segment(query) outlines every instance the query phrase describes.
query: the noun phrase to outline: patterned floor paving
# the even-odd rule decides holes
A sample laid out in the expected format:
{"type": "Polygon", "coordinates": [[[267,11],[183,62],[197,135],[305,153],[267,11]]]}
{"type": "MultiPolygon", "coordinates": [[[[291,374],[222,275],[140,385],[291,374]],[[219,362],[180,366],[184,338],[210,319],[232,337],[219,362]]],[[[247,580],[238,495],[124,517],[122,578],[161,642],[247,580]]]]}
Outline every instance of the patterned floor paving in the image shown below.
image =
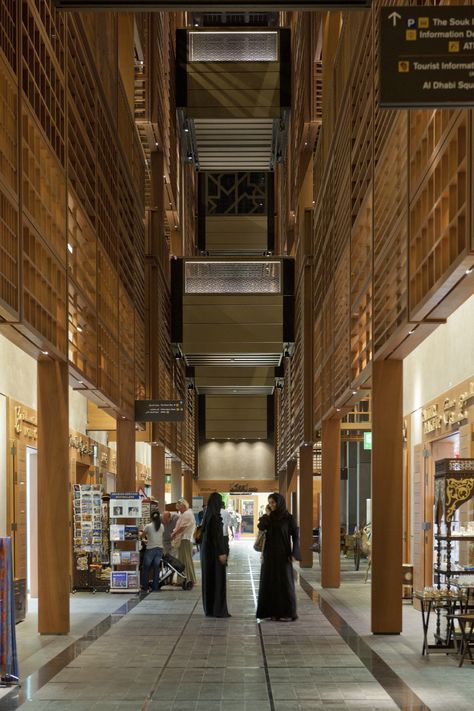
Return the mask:
{"type": "Polygon", "coordinates": [[[255,618],[255,602],[260,563],[259,556],[247,543],[235,543],[232,548],[228,571],[229,619],[210,619],[203,615],[199,586],[186,592],[176,588],[149,595],[89,645],[19,707],[24,711],[273,711],[310,711],[318,709],[373,711],[380,709],[427,709],[426,705],[398,705],[318,608],[298,586],[298,620],[294,622],[257,622],[255,618]]]}

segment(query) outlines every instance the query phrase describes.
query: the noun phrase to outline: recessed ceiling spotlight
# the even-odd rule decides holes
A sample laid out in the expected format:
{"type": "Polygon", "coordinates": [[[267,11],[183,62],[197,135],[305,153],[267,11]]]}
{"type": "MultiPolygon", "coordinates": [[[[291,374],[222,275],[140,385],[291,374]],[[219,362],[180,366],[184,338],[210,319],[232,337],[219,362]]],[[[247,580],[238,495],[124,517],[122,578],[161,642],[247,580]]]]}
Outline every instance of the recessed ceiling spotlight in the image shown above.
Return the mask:
{"type": "Polygon", "coordinates": [[[470,267],[472,268],[467,269],[465,273],[467,275],[471,273],[473,271],[474,267],[470,267]]]}
{"type": "Polygon", "coordinates": [[[73,246],[69,243],[68,242],[67,247],[68,250],[72,255],[73,251],[73,246]]]}
{"type": "Polygon", "coordinates": [[[80,380],[77,382],[82,385],[84,384],[84,381],[80,380]]]}
{"type": "Polygon", "coordinates": [[[353,390],[352,393],[354,395],[358,394],[357,393],[357,390],[353,390]]]}
{"type": "Polygon", "coordinates": [[[413,334],[414,333],[414,329],[413,329],[409,331],[408,334],[409,335],[413,334]]]}
{"type": "Polygon", "coordinates": [[[82,326],[78,325],[77,326],[77,331],[79,332],[83,332],[83,330],[82,326]]]}
{"type": "Polygon", "coordinates": [[[41,353],[44,355],[48,355],[49,353],[50,352],[46,350],[42,350],[41,353]]]}
{"type": "Polygon", "coordinates": [[[341,408],[336,408],[336,411],[339,412],[340,412],[341,408]]]}

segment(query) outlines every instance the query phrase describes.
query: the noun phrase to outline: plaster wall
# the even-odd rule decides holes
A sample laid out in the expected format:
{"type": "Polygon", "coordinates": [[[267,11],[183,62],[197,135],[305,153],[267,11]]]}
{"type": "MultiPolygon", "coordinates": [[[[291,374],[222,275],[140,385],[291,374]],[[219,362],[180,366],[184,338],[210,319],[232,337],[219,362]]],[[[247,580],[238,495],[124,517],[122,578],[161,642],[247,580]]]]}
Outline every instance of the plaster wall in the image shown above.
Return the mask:
{"type": "Polygon", "coordinates": [[[250,480],[275,479],[275,469],[274,450],[273,446],[264,441],[250,442],[246,441],[238,442],[227,441],[223,442],[211,441],[201,445],[199,449],[199,480],[236,480],[240,478],[250,480]]]}
{"type": "Polygon", "coordinates": [[[454,386],[471,377],[474,373],[474,296],[472,296],[448,318],[446,324],[442,324],[429,336],[404,360],[403,367],[403,411],[406,416],[420,409],[423,405],[454,386]]]}

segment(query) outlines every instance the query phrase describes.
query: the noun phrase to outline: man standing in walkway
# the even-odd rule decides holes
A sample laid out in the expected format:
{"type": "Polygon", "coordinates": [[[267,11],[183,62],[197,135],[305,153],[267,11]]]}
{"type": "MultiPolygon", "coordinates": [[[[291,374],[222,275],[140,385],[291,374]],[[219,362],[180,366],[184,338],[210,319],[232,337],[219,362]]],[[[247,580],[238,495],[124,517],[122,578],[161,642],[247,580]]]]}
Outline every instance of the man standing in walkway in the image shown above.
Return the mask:
{"type": "Polygon", "coordinates": [[[177,549],[177,558],[184,564],[186,579],[194,584],[197,582],[192,556],[192,541],[196,525],[193,511],[189,508],[189,504],[186,499],[180,498],[176,505],[179,516],[178,521],[174,530],[171,535],[171,540],[173,547],[177,549]]]}

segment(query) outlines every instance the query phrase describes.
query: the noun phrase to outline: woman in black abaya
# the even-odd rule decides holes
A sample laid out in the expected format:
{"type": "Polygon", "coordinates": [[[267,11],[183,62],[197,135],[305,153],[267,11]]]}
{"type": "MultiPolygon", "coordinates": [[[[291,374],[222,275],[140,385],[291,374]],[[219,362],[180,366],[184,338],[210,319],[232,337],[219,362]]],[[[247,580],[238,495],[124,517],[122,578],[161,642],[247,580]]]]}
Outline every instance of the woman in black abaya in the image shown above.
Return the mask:
{"type": "Polygon", "coordinates": [[[270,618],[278,620],[283,619],[297,620],[295,584],[294,579],[292,561],[301,559],[299,547],[299,535],[294,517],[287,511],[284,497],[277,493],[273,493],[268,498],[270,513],[262,516],[258,523],[258,528],[265,532],[265,543],[263,551],[257,609],[256,615],[258,619],[270,618]]]}
{"type": "Polygon", "coordinates": [[[217,493],[212,493],[209,498],[202,525],[203,529],[200,552],[201,557],[202,589],[203,608],[206,616],[222,618],[229,617],[226,598],[226,578],[227,548],[223,533],[223,524],[221,514],[223,503],[221,495],[217,493]]]}

